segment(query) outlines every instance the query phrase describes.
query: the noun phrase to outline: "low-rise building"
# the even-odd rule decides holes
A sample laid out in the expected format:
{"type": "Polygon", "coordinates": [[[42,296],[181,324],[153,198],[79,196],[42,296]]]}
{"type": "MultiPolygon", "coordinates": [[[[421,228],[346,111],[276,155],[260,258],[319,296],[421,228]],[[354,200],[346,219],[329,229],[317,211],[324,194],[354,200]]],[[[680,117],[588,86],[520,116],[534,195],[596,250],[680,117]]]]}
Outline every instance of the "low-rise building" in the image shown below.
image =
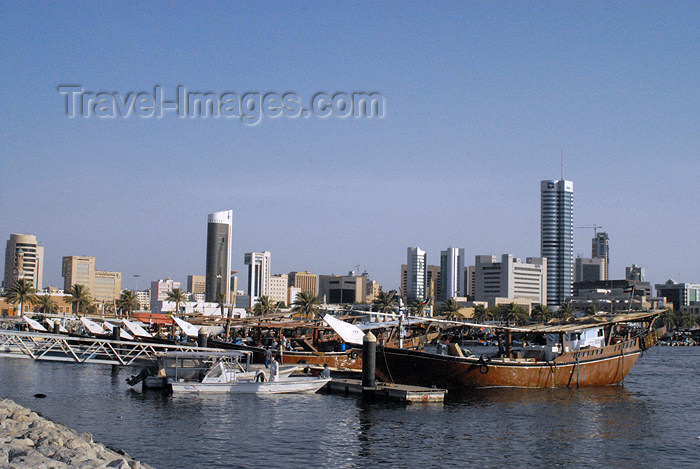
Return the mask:
{"type": "Polygon", "coordinates": [[[503,254],[499,262],[496,256],[488,255],[475,256],[475,274],[474,301],[487,301],[491,305],[500,302],[522,304],[546,304],[547,292],[547,259],[532,257],[523,262],[509,254],[503,254]]]}
{"type": "Polygon", "coordinates": [[[380,286],[371,280],[366,272],[361,275],[357,275],[353,270],[348,275],[344,276],[334,275],[323,275],[319,276],[319,284],[320,296],[327,304],[362,303],[368,303],[378,291],[377,289],[381,290],[380,286]]]}
{"type": "Polygon", "coordinates": [[[664,284],[655,284],[657,296],[666,298],[669,302],[673,304],[674,310],[679,311],[682,307],[687,306],[700,301],[700,284],[692,283],[679,283],[672,279],[668,279],[664,284]]]}

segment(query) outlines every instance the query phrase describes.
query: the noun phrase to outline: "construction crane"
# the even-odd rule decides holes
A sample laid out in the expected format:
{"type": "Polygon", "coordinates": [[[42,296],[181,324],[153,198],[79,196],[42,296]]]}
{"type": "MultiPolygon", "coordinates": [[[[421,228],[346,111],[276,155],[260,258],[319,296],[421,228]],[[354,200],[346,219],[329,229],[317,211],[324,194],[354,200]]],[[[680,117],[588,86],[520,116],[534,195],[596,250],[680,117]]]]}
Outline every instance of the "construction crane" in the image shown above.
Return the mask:
{"type": "Polygon", "coordinates": [[[579,229],[593,229],[594,231],[594,238],[597,237],[597,230],[603,228],[603,226],[594,224],[595,225],[589,226],[578,226],[574,228],[579,229]]]}

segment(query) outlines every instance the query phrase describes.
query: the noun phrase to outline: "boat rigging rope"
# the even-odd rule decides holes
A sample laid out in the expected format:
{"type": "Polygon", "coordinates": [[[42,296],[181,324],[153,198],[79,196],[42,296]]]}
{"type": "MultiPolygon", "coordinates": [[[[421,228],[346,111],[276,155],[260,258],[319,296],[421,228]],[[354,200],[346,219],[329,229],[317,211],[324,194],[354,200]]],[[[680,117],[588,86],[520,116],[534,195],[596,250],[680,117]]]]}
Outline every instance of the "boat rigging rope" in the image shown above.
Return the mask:
{"type": "Polygon", "coordinates": [[[386,355],[385,348],[382,348],[382,355],[384,359],[388,375],[392,384],[395,384],[393,378],[392,374],[391,374],[387,359],[386,360],[386,355]]]}

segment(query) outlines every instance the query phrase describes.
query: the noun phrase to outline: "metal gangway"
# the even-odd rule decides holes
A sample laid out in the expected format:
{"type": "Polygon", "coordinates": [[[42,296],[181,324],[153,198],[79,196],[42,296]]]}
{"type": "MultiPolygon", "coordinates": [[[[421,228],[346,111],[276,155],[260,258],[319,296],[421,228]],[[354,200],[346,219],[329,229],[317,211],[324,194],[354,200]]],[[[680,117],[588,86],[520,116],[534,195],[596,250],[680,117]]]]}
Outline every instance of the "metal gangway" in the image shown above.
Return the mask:
{"type": "Polygon", "coordinates": [[[134,365],[147,365],[154,362],[158,354],[176,351],[199,351],[203,352],[220,351],[219,349],[207,348],[179,344],[153,343],[142,341],[113,340],[104,338],[78,337],[61,334],[4,330],[0,330],[0,357],[30,358],[34,360],[115,365],[127,366],[134,365]]]}

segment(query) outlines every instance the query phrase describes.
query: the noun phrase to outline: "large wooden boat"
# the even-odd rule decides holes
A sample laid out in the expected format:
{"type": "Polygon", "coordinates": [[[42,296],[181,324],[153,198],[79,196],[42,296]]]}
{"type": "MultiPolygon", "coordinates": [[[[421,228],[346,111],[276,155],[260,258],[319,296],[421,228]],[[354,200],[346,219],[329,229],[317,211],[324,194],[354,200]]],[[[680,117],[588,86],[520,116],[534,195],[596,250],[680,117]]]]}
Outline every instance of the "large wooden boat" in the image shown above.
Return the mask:
{"type": "Polygon", "coordinates": [[[457,344],[451,344],[446,354],[378,346],[376,364],[377,376],[385,382],[437,387],[449,389],[462,389],[492,387],[513,387],[532,388],[598,386],[617,384],[623,380],[643,351],[654,346],[665,332],[665,327],[653,328],[660,312],[624,314],[610,319],[598,318],[589,324],[547,325],[528,326],[521,328],[500,328],[499,333],[503,340],[498,355],[465,356],[457,344]],[[512,347],[512,338],[518,335],[531,344],[518,350],[512,347]]]}

